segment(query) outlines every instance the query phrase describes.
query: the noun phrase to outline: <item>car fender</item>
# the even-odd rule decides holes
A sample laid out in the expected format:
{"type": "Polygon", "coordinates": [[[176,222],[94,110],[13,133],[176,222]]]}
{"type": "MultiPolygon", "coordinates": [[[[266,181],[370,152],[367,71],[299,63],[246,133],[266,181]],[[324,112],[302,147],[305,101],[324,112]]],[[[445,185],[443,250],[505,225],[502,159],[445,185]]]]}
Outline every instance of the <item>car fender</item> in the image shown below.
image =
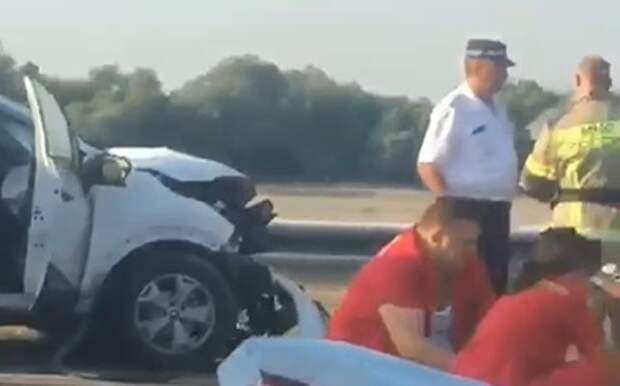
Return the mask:
{"type": "Polygon", "coordinates": [[[83,310],[92,299],[110,271],[133,251],[151,243],[165,241],[180,241],[200,246],[210,251],[222,251],[227,249],[235,229],[233,225],[210,206],[197,200],[184,197],[168,189],[149,173],[135,172],[130,174],[125,187],[94,186],[90,192],[93,205],[93,219],[89,251],[81,286],[81,300],[78,308],[83,310]]]}
{"type": "Polygon", "coordinates": [[[161,242],[169,242],[182,243],[204,249],[206,251],[217,251],[219,247],[215,242],[216,238],[200,229],[185,227],[155,227],[147,230],[142,234],[128,237],[122,244],[117,246],[109,253],[97,259],[100,264],[94,264],[87,272],[82,283],[82,288],[80,300],[78,306],[78,311],[84,311],[90,308],[97,292],[101,287],[107,277],[117,265],[121,264],[124,260],[134,252],[150,245],[161,242]]]}

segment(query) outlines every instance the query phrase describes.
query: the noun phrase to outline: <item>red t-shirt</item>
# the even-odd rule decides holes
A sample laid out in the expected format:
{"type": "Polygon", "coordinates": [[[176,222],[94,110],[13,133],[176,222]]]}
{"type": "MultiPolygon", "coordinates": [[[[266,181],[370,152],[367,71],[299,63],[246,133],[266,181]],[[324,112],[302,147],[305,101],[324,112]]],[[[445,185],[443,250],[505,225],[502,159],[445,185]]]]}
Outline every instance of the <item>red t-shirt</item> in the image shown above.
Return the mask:
{"type": "Polygon", "coordinates": [[[481,322],[474,335],[457,356],[453,370],[457,374],[484,381],[492,385],[509,386],[602,386],[608,384],[607,376],[597,357],[599,348],[602,342],[602,332],[599,323],[587,304],[587,290],[584,285],[573,281],[559,280],[549,285],[543,286],[539,285],[514,295],[508,295],[499,299],[481,322]],[[580,352],[580,359],[570,364],[566,363],[567,348],[574,344],[580,352]]]}
{"type": "MultiPolygon", "coordinates": [[[[344,341],[394,355],[398,354],[378,311],[380,306],[387,303],[406,308],[415,308],[423,310],[425,314],[425,335],[429,337],[432,330],[431,321],[431,314],[437,308],[437,278],[430,259],[424,255],[414,227],[405,231],[394,239],[363,267],[351,284],[340,307],[335,311],[329,323],[327,335],[328,339],[344,341]]],[[[473,332],[477,323],[494,301],[494,295],[482,261],[476,257],[470,257],[454,282],[452,302],[452,327],[451,342],[455,349],[460,348],[473,332]]]]}

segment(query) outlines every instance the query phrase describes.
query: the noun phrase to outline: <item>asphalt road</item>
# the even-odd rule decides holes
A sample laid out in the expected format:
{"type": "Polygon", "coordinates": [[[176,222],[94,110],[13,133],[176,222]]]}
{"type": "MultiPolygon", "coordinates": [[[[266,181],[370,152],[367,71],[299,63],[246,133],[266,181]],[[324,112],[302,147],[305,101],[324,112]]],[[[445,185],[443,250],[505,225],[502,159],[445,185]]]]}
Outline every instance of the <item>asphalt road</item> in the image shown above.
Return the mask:
{"type": "Polygon", "coordinates": [[[18,329],[4,328],[0,334],[0,385],[38,385],[71,386],[82,385],[87,386],[113,385],[117,386],[126,385],[202,385],[213,386],[217,384],[213,376],[209,374],[154,374],[133,369],[117,364],[106,363],[106,359],[90,358],[86,361],[72,360],[70,365],[65,368],[63,374],[52,371],[50,366],[53,350],[43,341],[38,339],[29,331],[22,332],[18,329]]]}
{"type": "MultiPolygon", "coordinates": [[[[112,364],[96,357],[89,358],[85,361],[71,360],[66,371],[70,374],[58,374],[50,371],[50,363],[54,350],[32,331],[16,327],[0,328],[0,385],[14,385],[93,386],[112,385],[116,386],[137,385],[195,385],[216,386],[217,382],[212,374],[189,374],[185,373],[157,374],[136,370],[120,364],[112,364]]],[[[273,255],[260,258],[288,277],[303,284],[314,298],[321,300],[329,308],[335,306],[341,295],[345,285],[363,261],[359,258],[334,259],[324,256],[273,255]]]]}
{"type": "Polygon", "coordinates": [[[213,377],[202,377],[198,378],[174,380],[167,383],[157,383],[133,382],[129,383],[125,382],[117,382],[100,379],[89,380],[82,377],[38,374],[36,375],[31,374],[15,373],[2,373],[0,376],[0,384],[7,386],[36,386],[40,385],[53,386],[101,386],[105,385],[114,386],[137,385],[153,386],[168,385],[193,385],[214,386],[218,384],[213,377]]]}

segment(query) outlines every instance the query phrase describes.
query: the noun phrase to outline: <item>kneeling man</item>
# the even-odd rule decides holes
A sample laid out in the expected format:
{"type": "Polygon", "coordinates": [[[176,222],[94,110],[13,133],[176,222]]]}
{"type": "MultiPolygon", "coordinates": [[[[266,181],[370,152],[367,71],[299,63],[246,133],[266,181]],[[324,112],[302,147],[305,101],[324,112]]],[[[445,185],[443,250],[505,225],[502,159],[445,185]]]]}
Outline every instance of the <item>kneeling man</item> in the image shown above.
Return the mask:
{"type": "Polygon", "coordinates": [[[470,208],[450,198],[440,198],[426,210],[418,223],[400,234],[363,267],[351,284],[340,307],[336,310],[330,321],[327,335],[328,339],[348,342],[418,362],[445,371],[451,367],[454,354],[472,334],[478,322],[494,302],[494,294],[482,261],[478,256],[477,247],[480,229],[470,208]],[[439,324],[433,321],[437,311],[450,309],[450,343],[442,345],[433,335],[438,335],[439,324]]]}

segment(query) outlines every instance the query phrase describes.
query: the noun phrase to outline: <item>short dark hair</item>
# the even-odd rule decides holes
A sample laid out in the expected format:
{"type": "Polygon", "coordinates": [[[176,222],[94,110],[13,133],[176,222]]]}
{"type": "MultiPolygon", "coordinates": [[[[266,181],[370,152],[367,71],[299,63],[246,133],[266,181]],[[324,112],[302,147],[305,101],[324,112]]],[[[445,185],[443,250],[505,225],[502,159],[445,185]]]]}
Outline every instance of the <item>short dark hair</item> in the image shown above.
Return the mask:
{"type": "Polygon", "coordinates": [[[542,279],[554,276],[560,276],[575,271],[582,270],[594,274],[601,266],[601,244],[599,240],[589,239],[579,234],[573,227],[557,227],[549,228],[542,232],[535,246],[533,259],[525,262],[515,284],[515,290],[522,290],[529,287],[542,279]]]}
{"type": "Polygon", "coordinates": [[[470,205],[464,200],[448,197],[440,197],[435,200],[425,211],[419,221],[419,225],[423,227],[432,226],[444,226],[454,221],[461,220],[474,222],[478,224],[479,222],[477,214],[472,205],[470,205]]]}

